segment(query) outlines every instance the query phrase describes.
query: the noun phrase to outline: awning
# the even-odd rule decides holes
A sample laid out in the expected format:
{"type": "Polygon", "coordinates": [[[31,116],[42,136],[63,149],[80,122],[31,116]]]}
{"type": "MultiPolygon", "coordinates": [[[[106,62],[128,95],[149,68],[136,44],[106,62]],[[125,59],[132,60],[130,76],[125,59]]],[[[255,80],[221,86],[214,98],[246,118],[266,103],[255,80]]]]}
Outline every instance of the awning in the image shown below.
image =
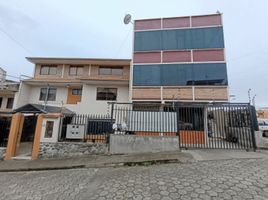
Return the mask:
{"type": "Polygon", "coordinates": [[[35,104],[27,104],[14,110],[14,113],[31,113],[35,114],[42,113],[60,113],[64,115],[74,115],[75,113],[68,109],[64,107],[51,106],[47,105],[35,104]]]}

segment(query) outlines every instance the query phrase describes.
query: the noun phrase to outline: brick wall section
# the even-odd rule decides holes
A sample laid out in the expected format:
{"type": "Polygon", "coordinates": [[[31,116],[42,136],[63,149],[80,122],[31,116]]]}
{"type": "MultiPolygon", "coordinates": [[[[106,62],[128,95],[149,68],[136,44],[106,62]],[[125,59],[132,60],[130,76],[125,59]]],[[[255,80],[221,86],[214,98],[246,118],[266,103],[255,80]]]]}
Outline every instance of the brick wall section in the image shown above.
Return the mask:
{"type": "Polygon", "coordinates": [[[192,87],[186,88],[181,88],[177,87],[171,88],[167,88],[163,87],[163,100],[192,100],[193,98],[192,91],[192,87]]]}
{"type": "Polygon", "coordinates": [[[136,63],[160,63],[161,61],[161,52],[137,52],[139,53],[134,53],[133,62],[136,63]]]}
{"type": "Polygon", "coordinates": [[[166,28],[175,28],[190,27],[190,17],[177,17],[175,18],[164,18],[163,21],[163,26],[164,30],[166,28]]]}
{"type": "Polygon", "coordinates": [[[160,87],[155,87],[157,88],[133,88],[132,93],[133,91],[133,94],[132,98],[135,99],[144,99],[157,100],[161,99],[161,92],[160,87]]]}
{"type": "Polygon", "coordinates": [[[222,25],[221,16],[220,14],[216,14],[216,15],[197,16],[193,16],[192,19],[192,27],[210,26],[218,26],[222,25]]]}
{"type": "Polygon", "coordinates": [[[198,62],[215,61],[223,61],[225,60],[224,55],[224,50],[222,49],[218,49],[214,50],[194,50],[193,53],[193,60],[194,62],[198,62]]]}
{"type": "Polygon", "coordinates": [[[228,91],[226,87],[195,87],[195,100],[208,100],[208,99],[212,100],[223,101],[227,101],[228,99],[228,91]]]}
{"type": "MultiPolygon", "coordinates": [[[[228,99],[228,91],[227,87],[203,86],[195,86],[194,92],[196,101],[200,100],[201,101],[208,100],[223,101],[227,101],[228,99]]],[[[163,96],[163,100],[187,100],[192,101],[193,99],[193,94],[192,87],[163,87],[162,94],[163,96]]],[[[144,99],[151,100],[161,100],[161,91],[160,87],[152,88],[142,88],[134,87],[133,89],[132,98],[135,100],[146,100],[144,99]]]]}
{"type": "Polygon", "coordinates": [[[141,20],[135,21],[134,29],[136,30],[140,30],[161,29],[161,19],[150,19],[146,20],[141,20]]]}
{"type": "Polygon", "coordinates": [[[149,30],[174,29],[173,28],[201,27],[212,26],[220,26],[222,25],[221,14],[212,14],[214,15],[195,16],[189,17],[191,16],[183,17],[166,18],[160,19],[154,19],[136,20],[135,23],[134,28],[136,31],[149,30]],[[161,24],[162,22],[162,26],[161,28],[161,24]]]}
{"type": "Polygon", "coordinates": [[[177,62],[191,62],[191,51],[164,51],[163,54],[163,61],[164,63],[177,62]]]}

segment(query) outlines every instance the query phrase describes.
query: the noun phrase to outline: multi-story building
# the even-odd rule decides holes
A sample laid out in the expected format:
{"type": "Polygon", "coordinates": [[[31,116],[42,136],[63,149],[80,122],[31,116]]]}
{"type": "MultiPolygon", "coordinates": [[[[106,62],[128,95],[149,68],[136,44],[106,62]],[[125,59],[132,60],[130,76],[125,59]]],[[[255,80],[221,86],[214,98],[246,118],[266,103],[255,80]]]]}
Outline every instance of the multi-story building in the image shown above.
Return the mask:
{"type": "Polygon", "coordinates": [[[27,104],[42,105],[44,110],[49,106],[59,107],[63,107],[79,114],[106,114],[108,108],[107,101],[129,101],[129,82],[130,60],[124,59],[99,59],[65,58],[35,58],[31,57],[26,59],[36,65],[35,66],[34,75],[32,79],[23,80],[21,83],[19,92],[16,96],[15,104],[15,108],[21,107],[27,104]]]}
{"type": "Polygon", "coordinates": [[[2,146],[6,146],[7,143],[11,120],[13,108],[14,97],[19,88],[19,82],[14,81],[12,80],[8,80],[6,71],[0,67],[0,150],[2,146]]]}
{"type": "Polygon", "coordinates": [[[228,84],[223,29],[221,13],[212,15],[196,16],[136,20],[134,25],[134,42],[133,63],[132,72],[133,76],[130,89],[132,101],[153,101],[157,102],[180,101],[228,101],[228,84]]]}
{"type": "Polygon", "coordinates": [[[10,114],[13,108],[14,97],[19,88],[19,82],[18,82],[11,80],[6,79],[6,72],[4,69],[0,68],[0,110],[1,116],[5,115],[10,114]]]}

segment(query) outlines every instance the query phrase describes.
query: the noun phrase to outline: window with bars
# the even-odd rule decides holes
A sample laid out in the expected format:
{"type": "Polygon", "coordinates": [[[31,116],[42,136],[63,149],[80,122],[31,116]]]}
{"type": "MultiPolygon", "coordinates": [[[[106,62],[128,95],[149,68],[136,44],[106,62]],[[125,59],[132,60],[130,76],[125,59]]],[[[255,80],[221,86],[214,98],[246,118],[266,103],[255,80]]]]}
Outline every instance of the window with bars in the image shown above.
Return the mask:
{"type": "Polygon", "coordinates": [[[116,101],[117,99],[117,88],[97,88],[97,98],[96,98],[97,100],[112,101],[116,101]]]}

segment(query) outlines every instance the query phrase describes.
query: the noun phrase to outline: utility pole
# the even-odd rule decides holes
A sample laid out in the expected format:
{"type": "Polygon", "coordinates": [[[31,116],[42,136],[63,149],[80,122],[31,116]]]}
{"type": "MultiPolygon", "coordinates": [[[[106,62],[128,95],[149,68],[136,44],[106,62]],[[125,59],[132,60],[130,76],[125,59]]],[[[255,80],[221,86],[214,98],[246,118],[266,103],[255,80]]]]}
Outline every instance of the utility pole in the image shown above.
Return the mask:
{"type": "Polygon", "coordinates": [[[49,83],[47,86],[46,94],[44,102],[44,111],[46,111],[48,98],[49,88],[49,83]]]}
{"type": "Polygon", "coordinates": [[[255,108],[255,99],[257,95],[255,94],[252,99],[252,103],[255,108]]]}
{"type": "Polygon", "coordinates": [[[251,88],[249,88],[248,91],[249,104],[251,105],[251,88]]]}

